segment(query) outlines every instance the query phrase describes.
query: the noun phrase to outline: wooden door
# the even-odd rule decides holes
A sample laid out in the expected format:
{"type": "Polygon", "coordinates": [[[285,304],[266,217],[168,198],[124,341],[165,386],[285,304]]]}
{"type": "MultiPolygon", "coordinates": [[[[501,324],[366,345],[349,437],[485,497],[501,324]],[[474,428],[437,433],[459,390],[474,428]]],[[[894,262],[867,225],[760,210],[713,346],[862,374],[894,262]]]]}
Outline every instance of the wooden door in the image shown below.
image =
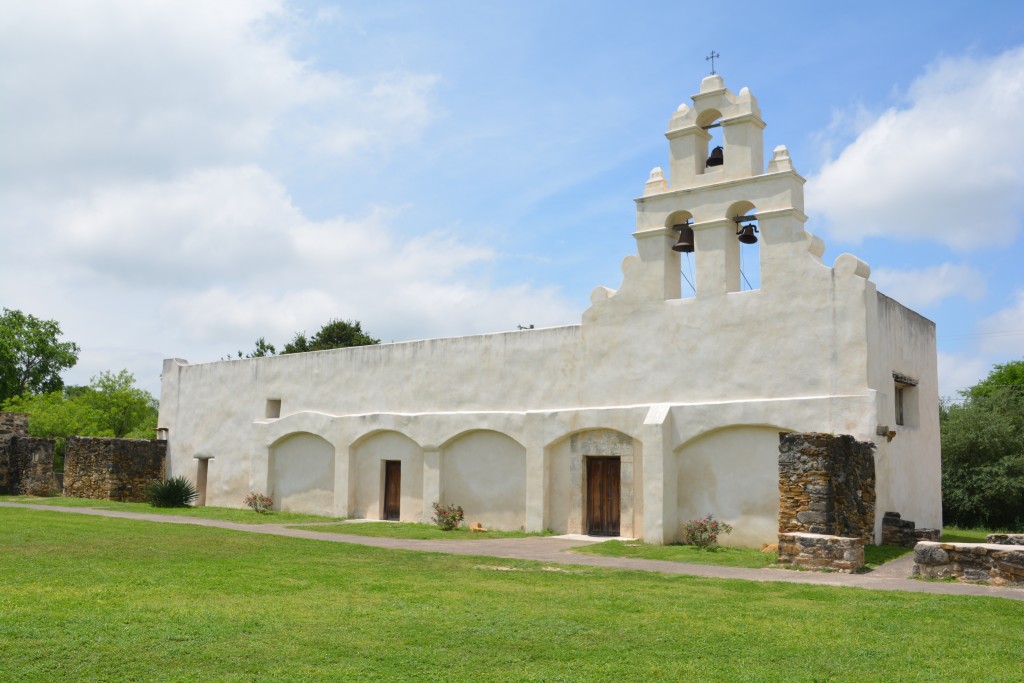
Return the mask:
{"type": "Polygon", "coordinates": [[[385,477],[384,488],[383,519],[391,521],[400,521],[401,474],[401,461],[385,461],[385,477]]]}
{"type": "Polygon", "coordinates": [[[587,527],[589,535],[618,536],[620,532],[620,457],[594,457],[587,459],[587,527]]]}

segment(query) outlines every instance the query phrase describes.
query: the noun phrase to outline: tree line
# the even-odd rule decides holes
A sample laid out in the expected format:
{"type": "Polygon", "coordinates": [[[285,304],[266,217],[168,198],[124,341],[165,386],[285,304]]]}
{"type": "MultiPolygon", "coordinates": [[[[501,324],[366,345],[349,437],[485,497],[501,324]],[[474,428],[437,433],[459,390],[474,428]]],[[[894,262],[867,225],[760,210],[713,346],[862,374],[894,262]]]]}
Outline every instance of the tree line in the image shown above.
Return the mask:
{"type": "MultiPolygon", "coordinates": [[[[379,344],[380,340],[370,336],[363,331],[359,321],[351,320],[331,319],[310,337],[304,331],[295,333],[293,339],[284,345],[279,355],[379,344]]],[[[278,355],[275,345],[266,341],[265,337],[261,336],[255,341],[253,350],[246,352],[240,350],[235,354],[226,356],[224,360],[262,357],[278,355]]]]}

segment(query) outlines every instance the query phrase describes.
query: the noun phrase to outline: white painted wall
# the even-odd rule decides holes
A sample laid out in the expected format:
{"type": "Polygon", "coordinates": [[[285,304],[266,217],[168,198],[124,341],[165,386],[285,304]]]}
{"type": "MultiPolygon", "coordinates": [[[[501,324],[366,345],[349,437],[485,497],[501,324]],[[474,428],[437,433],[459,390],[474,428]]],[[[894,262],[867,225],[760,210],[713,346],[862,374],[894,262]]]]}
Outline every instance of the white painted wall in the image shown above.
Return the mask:
{"type": "MultiPolygon", "coordinates": [[[[480,430],[468,433],[457,438],[442,450],[442,470],[441,501],[463,507],[467,523],[479,522],[486,528],[516,529],[526,526],[526,452],[522,446],[507,436],[493,431],[480,430]]],[[[433,501],[425,501],[431,507],[433,501]]]]}
{"type": "Polygon", "coordinates": [[[330,443],[318,436],[306,433],[296,433],[279,442],[270,449],[269,460],[270,479],[267,491],[274,501],[274,509],[315,514],[333,507],[334,488],[335,449],[330,443]]]}
{"type": "Polygon", "coordinates": [[[636,203],[636,254],[624,258],[620,288],[595,287],[579,325],[193,365],[172,358],[164,363],[159,426],[169,428],[169,474],[194,475],[196,454],[211,455],[208,504],[238,506],[249,491],[266,489],[285,476],[276,470],[273,444],[295,432],[313,433],[334,447],[333,498],[314,504],[322,513],[379,518],[383,459],[402,460],[402,519],[429,521],[431,503],[443,495],[493,527],[566,530],[582,525],[576,506],[583,480],[573,469],[572,437],[588,430],[612,430],[633,441],[631,528],[651,543],[675,540],[680,518],[710,512],[738,520],[734,539],[773,541],[768,501],[777,495],[764,428],[830,432],[878,442],[879,514],[889,506],[922,525],[940,524],[937,388],[933,324],[876,293],[868,265],[845,253],[830,266],[823,263],[824,243],[804,230],[803,183],[784,147],[777,147],[764,168],[760,108],[747,90],[733,95],[718,77],[708,77],[691,105],[680,107],[669,124],[670,175],[656,168],[636,203]],[[892,371],[918,377],[920,423],[898,430],[891,444],[876,435],[879,426],[892,423],[892,371]],[[758,216],[761,289],[741,292],[735,217],[752,213],[758,216]],[[672,224],[689,218],[695,233],[696,297],[680,299],[680,264],[672,224]],[[727,158],[722,168],[705,173],[706,137],[701,120],[721,115],[727,158]],[[280,418],[266,417],[267,400],[281,400],[280,418]],[[713,475],[715,486],[696,484],[713,475]]]}

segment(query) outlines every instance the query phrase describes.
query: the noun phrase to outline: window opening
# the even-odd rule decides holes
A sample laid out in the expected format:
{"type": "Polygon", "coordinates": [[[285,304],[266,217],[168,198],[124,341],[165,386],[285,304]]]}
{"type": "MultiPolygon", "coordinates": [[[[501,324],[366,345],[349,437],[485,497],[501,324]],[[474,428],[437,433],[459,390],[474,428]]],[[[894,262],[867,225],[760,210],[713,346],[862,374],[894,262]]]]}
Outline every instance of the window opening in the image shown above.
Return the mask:
{"type": "Polygon", "coordinates": [[[897,426],[903,426],[912,427],[917,426],[918,397],[917,392],[917,380],[902,374],[893,372],[894,384],[894,400],[895,422],[897,426]]]}
{"type": "Polygon", "coordinates": [[[276,419],[281,417],[281,399],[266,399],[265,418],[270,419],[276,419]]]}

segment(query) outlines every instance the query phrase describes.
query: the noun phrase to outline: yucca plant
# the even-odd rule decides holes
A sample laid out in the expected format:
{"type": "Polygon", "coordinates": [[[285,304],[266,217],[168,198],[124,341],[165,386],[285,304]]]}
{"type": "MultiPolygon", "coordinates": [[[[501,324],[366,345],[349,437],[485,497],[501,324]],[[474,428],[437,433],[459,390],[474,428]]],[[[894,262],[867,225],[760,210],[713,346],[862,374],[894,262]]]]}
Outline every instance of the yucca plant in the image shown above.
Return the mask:
{"type": "Polygon", "coordinates": [[[183,476],[178,476],[162,481],[157,481],[150,485],[148,492],[148,499],[150,504],[155,507],[178,508],[189,507],[198,495],[195,487],[189,479],[183,476]]]}

